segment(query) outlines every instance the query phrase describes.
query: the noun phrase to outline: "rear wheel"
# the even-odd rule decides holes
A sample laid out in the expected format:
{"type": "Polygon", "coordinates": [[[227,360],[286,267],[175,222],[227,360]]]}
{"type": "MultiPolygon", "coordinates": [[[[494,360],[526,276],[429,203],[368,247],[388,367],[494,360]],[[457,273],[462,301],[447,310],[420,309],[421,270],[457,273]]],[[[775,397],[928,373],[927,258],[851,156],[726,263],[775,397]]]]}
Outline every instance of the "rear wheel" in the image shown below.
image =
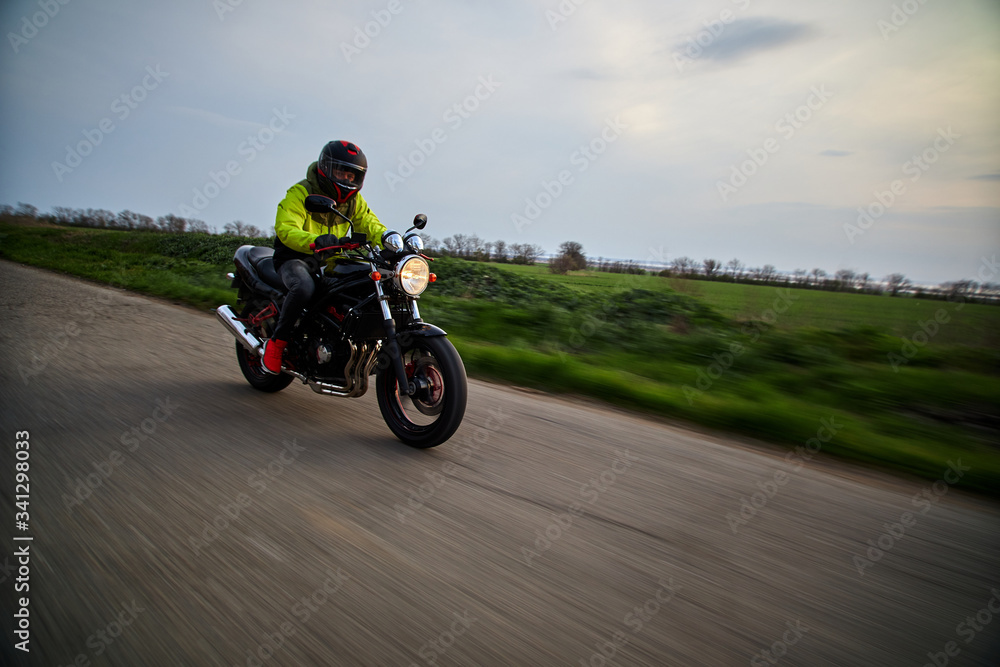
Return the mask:
{"type": "Polygon", "coordinates": [[[389,428],[405,444],[418,448],[430,448],[445,442],[458,428],[464,416],[468,394],[466,373],[462,360],[452,344],[445,337],[437,336],[417,339],[401,352],[408,376],[417,386],[417,391],[412,397],[400,392],[394,370],[391,364],[379,371],[376,378],[376,390],[379,407],[389,428]]]}
{"type": "MultiPolygon", "coordinates": [[[[239,365],[243,374],[251,386],[258,390],[270,393],[279,391],[287,387],[295,379],[290,375],[286,374],[272,375],[264,370],[261,357],[253,354],[237,341],[236,350],[239,365]]],[[[261,340],[266,340],[271,334],[262,327],[258,327],[252,330],[261,340]]],[[[246,318],[258,310],[249,304],[241,313],[240,318],[246,318]]]]}

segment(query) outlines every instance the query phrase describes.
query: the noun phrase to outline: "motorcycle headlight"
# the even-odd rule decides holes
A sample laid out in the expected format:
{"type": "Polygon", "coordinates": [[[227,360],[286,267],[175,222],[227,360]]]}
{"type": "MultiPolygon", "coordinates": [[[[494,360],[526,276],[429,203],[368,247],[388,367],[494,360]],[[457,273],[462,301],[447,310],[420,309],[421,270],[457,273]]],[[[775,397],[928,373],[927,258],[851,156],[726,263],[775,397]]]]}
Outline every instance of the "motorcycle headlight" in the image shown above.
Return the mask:
{"type": "Polygon", "coordinates": [[[429,283],[430,272],[428,264],[423,258],[416,256],[409,256],[400,262],[396,270],[395,281],[397,286],[409,296],[418,296],[425,290],[429,283]]]}

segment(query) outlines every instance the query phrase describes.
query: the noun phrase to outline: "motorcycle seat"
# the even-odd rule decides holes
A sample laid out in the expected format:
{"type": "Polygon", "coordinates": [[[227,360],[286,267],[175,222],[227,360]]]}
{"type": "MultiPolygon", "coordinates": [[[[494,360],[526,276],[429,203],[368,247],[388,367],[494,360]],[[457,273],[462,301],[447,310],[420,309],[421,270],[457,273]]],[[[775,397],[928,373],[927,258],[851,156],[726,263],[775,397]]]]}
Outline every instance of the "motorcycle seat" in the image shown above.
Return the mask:
{"type": "Polygon", "coordinates": [[[256,278],[282,295],[287,291],[283,282],[274,268],[273,261],[274,248],[246,245],[240,247],[235,254],[235,263],[253,278],[256,278]]]}

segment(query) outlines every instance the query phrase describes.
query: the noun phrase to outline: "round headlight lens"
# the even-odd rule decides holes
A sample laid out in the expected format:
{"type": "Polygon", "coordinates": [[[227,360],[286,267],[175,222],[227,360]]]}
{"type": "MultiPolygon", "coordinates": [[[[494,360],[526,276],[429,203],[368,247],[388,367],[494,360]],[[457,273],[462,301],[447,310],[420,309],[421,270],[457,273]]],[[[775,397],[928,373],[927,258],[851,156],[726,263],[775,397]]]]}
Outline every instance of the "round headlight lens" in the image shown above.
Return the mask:
{"type": "Polygon", "coordinates": [[[397,286],[410,296],[419,296],[428,286],[430,273],[428,264],[422,257],[411,256],[401,261],[397,268],[396,275],[397,286]]]}

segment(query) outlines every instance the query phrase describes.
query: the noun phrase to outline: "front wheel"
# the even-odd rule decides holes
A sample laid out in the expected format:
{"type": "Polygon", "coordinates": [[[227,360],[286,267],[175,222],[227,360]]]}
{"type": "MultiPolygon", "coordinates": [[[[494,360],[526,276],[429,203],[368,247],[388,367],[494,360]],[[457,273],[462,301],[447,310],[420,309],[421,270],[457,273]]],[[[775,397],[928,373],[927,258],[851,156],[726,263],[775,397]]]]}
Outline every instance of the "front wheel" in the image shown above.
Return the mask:
{"type": "Polygon", "coordinates": [[[401,351],[407,375],[417,386],[416,394],[410,396],[400,392],[393,365],[389,364],[379,370],[376,379],[376,390],[379,407],[384,419],[392,432],[407,445],[418,448],[429,448],[441,444],[453,435],[461,423],[466,409],[468,390],[466,373],[462,360],[452,344],[444,337],[419,337],[401,351]]]}

